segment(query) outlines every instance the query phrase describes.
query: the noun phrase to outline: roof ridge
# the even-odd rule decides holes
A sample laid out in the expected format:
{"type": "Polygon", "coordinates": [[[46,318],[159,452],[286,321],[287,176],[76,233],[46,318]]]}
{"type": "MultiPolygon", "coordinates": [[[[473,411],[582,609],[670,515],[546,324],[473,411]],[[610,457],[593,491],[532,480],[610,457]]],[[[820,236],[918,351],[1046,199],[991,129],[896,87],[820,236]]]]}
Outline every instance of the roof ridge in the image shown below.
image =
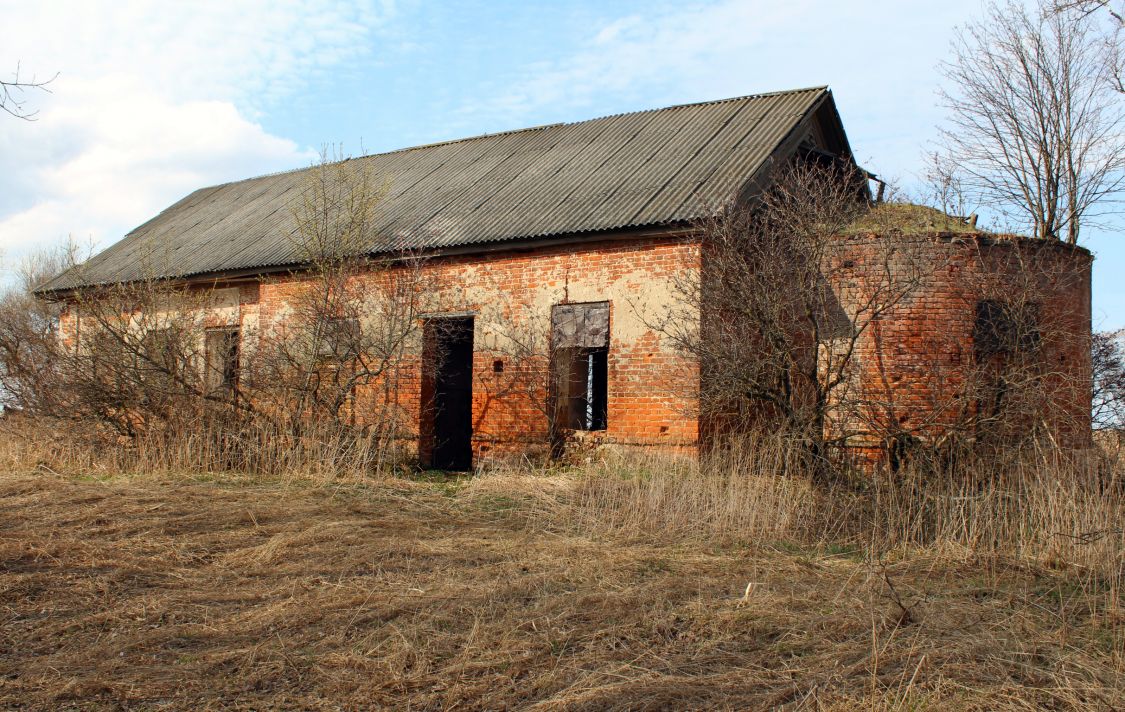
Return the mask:
{"type": "MultiPolygon", "coordinates": [[[[351,161],[403,153],[418,150],[528,132],[538,131],[565,126],[570,126],[624,116],[651,113],[738,101],[814,91],[830,91],[829,85],[815,85],[800,88],[748,94],[739,96],[685,103],[653,108],[619,112],[568,122],[558,122],[527,127],[480,134],[405,147],[331,161],[326,165],[334,165],[351,161]]],[[[316,165],[307,166],[276,171],[200,188],[192,193],[268,178],[277,177],[309,170],[316,165]]]]}

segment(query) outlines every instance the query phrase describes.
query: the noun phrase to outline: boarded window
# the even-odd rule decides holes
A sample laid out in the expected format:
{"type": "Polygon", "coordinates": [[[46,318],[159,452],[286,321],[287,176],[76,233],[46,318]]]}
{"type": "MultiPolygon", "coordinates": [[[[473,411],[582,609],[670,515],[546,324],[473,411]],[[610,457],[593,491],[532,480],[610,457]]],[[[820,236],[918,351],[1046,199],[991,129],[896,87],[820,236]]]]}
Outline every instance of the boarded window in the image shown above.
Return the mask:
{"type": "Polygon", "coordinates": [[[609,306],[607,302],[556,305],[552,312],[552,338],[556,423],[562,427],[575,430],[603,430],[607,428],[609,320],[609,306]]]}
{"type": "Polygon", "coordinates": [[[234,388],[237,384],[239,368],[240,348],[240,331],[236,328],[224,328],[220,329],[211,329],[206,332],[206,362],[207,368],[206,383],[209,390],[214,391],[234,388]]]}
{"type": "Polygon", "coordinates": [[[321,332],[317,344],[317,359],[327,365],[335,365],[348,362],[355,358],[359,355],[361,343],[361,328],[358,318],[333,318],[325,321],[321,326],[321,332]]]}
{"type": "Polygon", "coordinates": [[[975,354],[981,358],[1031,352],[1037,349],[1040,341],[1038,305],[1033,304],[1015,305],[996,300],[982,300],[977,303],[973,335],[975,354]]]}
{"type": "Polygon", "coordinates": [[[562,304],[554,306],[552,314],[552,335],[554,348],[609,348],[609,307],[608,302],[579,304],[562,304]]]}

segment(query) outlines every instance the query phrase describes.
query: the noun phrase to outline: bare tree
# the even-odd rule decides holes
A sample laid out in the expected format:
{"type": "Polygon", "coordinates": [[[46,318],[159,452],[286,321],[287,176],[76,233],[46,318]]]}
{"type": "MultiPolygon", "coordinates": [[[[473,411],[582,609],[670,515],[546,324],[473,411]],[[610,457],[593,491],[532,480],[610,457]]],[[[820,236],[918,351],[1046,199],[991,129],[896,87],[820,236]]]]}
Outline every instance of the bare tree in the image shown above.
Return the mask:
{"type": "Polygon", "coordinates": [[[937,172],[955,174],[954,180],[977,202],[995,208],[1001,216],[1038,238],[1078,242],[1082,226],[1090,224],[1119,195],[1125,182],[1125,145],[1121,133],[1125,117],[1119,97],[1105,80],[1105,67],[1113,63],[1105,43],[1099,42],[1094,18],[1077,7],[1059,8],[1043,4],[1034,12],[1015,2],[989,4],[985,18],[960,28],[953,45],[953,58],[940,67],[948,83],[941,95],[950,117],[943,130],[937,172]]]}
{"type": "Polygon", "coordinates": [[[325,154],[310,173],[301,197],[291,209],[295,225],[291,238],[303,266],[292,274],[294,288],[288,292],[285,320],[261,324],[257,335],[243,336],[247,353],[241,389],[247,397],[273,404],[275,412],[284,413],[292,433],[302,432],[310,419],[375,435],[388,445],[403,433],[405,411],[398,399],[403,380],[421,342],[421,316],[435,291],[428,281],[424,258],[377,241],[374,231],[385,184],[362,162],[325,154]],[[383,256],[371,255],[376,248],[383,256]]]}
{"type": "Polygon", "coordinates": [[[10,79],[0,79],[0,110],[14,117],[30,121],[35,119],[37,111],[29,111],[25,109],[26,100],[23,98],[25,93],[30,90],[36,90],[49,92],[48,85],[58,76],[56,75],[46,80],[38,80],[34,75],[29,79],[22,78],[19,63],[10,79]]]}
{"type": "Polygon", "coordinates": [[[1093,424],[1096,429],[1118,429],[1125,426],[1125,329],[1112,332],[1097,332],[1093,334],[1091,359],[1093,375],[1093,424]]]}
{"type": "Polygon", "coordinates": [[[820,165],[800,161],[779,171],[772,186],[753,207],[733,206],[702,223],[703,267],[699,274],[686,274],[677,278],[675,303],[654,327],[699,365],[699,415],[710,440],[754,425],[786,431],[820,463],[826,462],[826,445],[846,442],[862,426],[857,416],[863,395],[855,386],[856,349],[870,328],[918,286],[921,268],[912,257],[910,244],[891,235],[856,248],[844,236],[869,207],[863,175],[851,164],[820,165]]]}

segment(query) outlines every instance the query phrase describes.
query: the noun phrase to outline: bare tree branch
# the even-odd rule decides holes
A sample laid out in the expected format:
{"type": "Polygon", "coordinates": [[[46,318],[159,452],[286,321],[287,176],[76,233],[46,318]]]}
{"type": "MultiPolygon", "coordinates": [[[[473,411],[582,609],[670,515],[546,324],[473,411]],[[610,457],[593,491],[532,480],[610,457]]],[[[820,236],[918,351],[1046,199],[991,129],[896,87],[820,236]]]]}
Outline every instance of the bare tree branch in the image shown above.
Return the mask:
{"type": "Polygon", "coordinates": [[[1097,332],[1093,334],[1091,361],[1093,373],[1093,424],[1095,428],[1105,429],[1125,427],[1125,329],[1112,332],[1097,332]]]}
{"type": "Polygon", "coordinates": [[[29,111],[24,108],[26,101],[23,97],[28,90],[37,90],[51,93],[47,86],[57,78],[57,74],[46,80],[38,80],[33,74],[30,79],[21,79],[19,63],[10,80],[0,79],[0,109],[12,116],[23,120],[34,121],[38,110],[29,111]]]}
{"type": "Polygon", "coordinates": [[[1065,14],[1072,13],[1083,19],[1089,18],[1096,21],[1100,18],[1106,18],[1101,28],[1099,39],[1105,53],[1105,73],[1107,79],[1118,93],[1125,94],[1125,3],[1120,0],[1068,0],[1055,2],[1051,8],[1052,12],[1065,14]]]}

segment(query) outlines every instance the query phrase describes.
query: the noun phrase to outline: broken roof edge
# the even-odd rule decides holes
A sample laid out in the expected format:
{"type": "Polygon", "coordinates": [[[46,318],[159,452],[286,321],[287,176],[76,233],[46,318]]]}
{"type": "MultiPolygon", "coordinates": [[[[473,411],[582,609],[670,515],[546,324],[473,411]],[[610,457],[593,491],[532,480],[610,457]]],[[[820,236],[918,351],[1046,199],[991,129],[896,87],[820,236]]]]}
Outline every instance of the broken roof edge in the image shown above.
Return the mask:
{"type": "Polygon", "coordinates": [[[780,153],[795,153],[800,145],[800,129],[810,121],[818,120],[818,114],[827,107],[831,112],[828,116],[820,118],[822,129],[831,128],[835,134],[834,138],[839,142],[839,150],[835,155],[845,158],[857,169],[866,173],[857,163],[831,91],[828,86],[823,86],[819,95],[802,113],[799,120],[793,123],[790,128],[775,144],[759,167],[746,179],[732,198],[735,203],[747,204],[763,191],[777,168],[775,158],[780,153]],[[827,125],[823,122],[827,117],[827,125]]]}

